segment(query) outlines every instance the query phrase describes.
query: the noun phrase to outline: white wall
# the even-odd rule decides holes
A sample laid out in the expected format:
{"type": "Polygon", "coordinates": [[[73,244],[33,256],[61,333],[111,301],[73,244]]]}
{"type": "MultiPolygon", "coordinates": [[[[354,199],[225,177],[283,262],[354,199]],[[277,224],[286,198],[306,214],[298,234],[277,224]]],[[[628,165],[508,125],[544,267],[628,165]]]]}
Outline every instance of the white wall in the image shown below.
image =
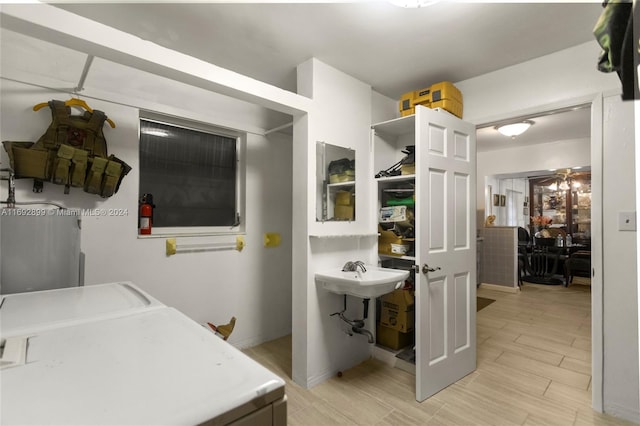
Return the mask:
{"type": "MultiPolygon", "coordinates": [[[[367,210],[372,204],[371,185],[372,169],[369,149],[372,95],[370,86],[312,58],[298,67],[298,92],[313,99],[313,107],[308,116],[308,122],[301,123],[294,128],[294,193],[304,192],[299,201],[295,196],[294,206],[293,341],[293,380],[302,386],[311,387],[332,376],[337,372],[351,367],[370,356],[370,346],[365,335],[348,336],[344,331],[346,325],[330,314],[343,310],[343,296],[331,293],[317,286],[314,277],[315,271],[342,267],[346,261],[362,260],[367,263],[376,263],[376,257],[373,251],[375,234],[374,212],[367,210]],[[356,222],[317,222],[314,203],[315,179],[315,141],[321,141],[356,150],[356,222]]],[[[347,316],[352,319],[362,318],[363,304],[361,299],[349,297],[347,316]]],[[[375,310],[372,302],[367,329],[374,331],[375,310]]]]}
{"type": "MultiPolygon", "coordinates": [[[[46,200],[61,203],[70,208],[127,208],[128,215],[120,217],[84,217],[82,232],[82,249],[86,256],[86,285],[126,279],[132,281],[166,304],[177,308],[198,322],[226,323],[233,314],[239,320],[229,342],[241,347],[249,346],[291,333],[291,214],[292,146],[290,137],[270,135],[269,139],[255,134],[249,134],[247,143],[246,246],[242,252],[233,251],[181,254],[170,257],[165,256],[165,239],[137,239],[137,222],[139,165],[138,158],[138,111],[136,107],[91,99],[87,102],[95,109],[104,110],[116,124],[116,129],[104,126],[109,150],[134,168],[125,178],[118,193],[105,200],[72,187],[70,195],[64,195],[62,186],[46,184],[43,194],[33,194],[31,190],[32,180],[17,180],[17,201],[46,200]],[[263,232],[279,232],[282,236],[282,246],[275,248],[263,248],[263,232]]],[[[1,79],[1,139],[35,141],[44,132],[50,121],[49,107],[34,113],[31,106],[52,99],[69,99],[67,94],[1,79]]],[[[169,105],[153,104],[155,112],[176,111],[169,105]]],[[[3,148],[0,155],[3,167],[9,163],[3,148]]],[[[7,199],[6,185],[0,189],[0,199],[7,199]]],[[[180,94],[180,85],[166,87],[180,94]]],[[[193,116],[200,116],[201,111],[192,111],[193,116]]],[[[189,118],[189,111],[183,111],[182,116],[189,118]]],[[[91,88],[85,94],[91,96],[91,88]]]]}
{"type": "MultiPolygon", "coordinates": [[[[620,82],[615,74],[605,74],[598,72],[595,66],[600,49],[594,41],[481,76],[457,83],[465,98],[465,120],[479,124],[592,101],[601,93],[620,92],[620,82]]],[[[593,377],[594,397],[603,399],[593,401],[594,406],[635,421],[640,421],[640,409],[638,401],[638,375],[634,370],[638,362],[627,362],[626,354],[638,354],[638,334],[633,335],[638,309],[637,300],[632,293],[620,301],[619,289],[635,288],[638,284],[636,271],[623,266],[621,260],[616,258],[619,253],[626,253],[630,259],[636,259],[635,232],[623,233],[610,229],[611,224],[603,223],[602,242],[604,253],[601,273],[602,281],[596,276],[592,286],[592,313],[594,320],[593,336],[595,349],[593,363],[602,365],[605,375],[603,382],[597,377],[593,377]],[[632,327],[632,332],[623,336],[608,326],[632,327]],[[599,347],[602,337],[605,350],[600,359],[599,347]],[[604,336],[598,329],[600,322],[604,325],[604,336]],[[625,376],[626,380],[613,383],[613,380],[625,376]]],[[[633,131],[626,131],[623,136],[612,131],[619,110],[607,101],[607,111],[603,114],[598,104],[592,113],[596,129],[608,121],[607,130],[591,136],[596,143],[592,148],[592,167],[597,166],[594,175],[597,183],[600,176],[604,195],[613,190],[620,191],[620,182],[625,182],[625,194],[632,196],[635,190],[634,181],[635,165],[632,160],[634,155],[629,146],[633,144],[633,131]],[[594,161],[599,161],[602,154],[602,171],[594,161]],[[626,149],[618,150],[608,148],[621,145],[626,149]],[[614,169],[616,174],[606,174],[614,169]],[[599,158],[594,158],[595,151],[599,158]]],[[[601,216],[606,217],[607,213],[634,209],[633,202],[609,193],[609,202],[601,216]]],[[[626,129],[633,125],[633,119],[623,115],[626,129]]],[[[484,194],[484,188],[478,187],[478,194],[484,194]]],[[[479,160],[478,174],[482,173],[479,160]]],[[[596,246],[594,257],[599,254],[596,246]]],[[[594,267],[600,261],[596,257],[594,267]]]]}
{"type": "Polygon", "coordinates": [[[371,123],[378,123],[400,117],[399,106],[398,100],[387,97],[376,92],[372,92],[372,104],[371,113],[372,111],[371,123]]]}
{"type": "Polygon", "coordinates": [[[545,111],[552,105],[573,105],[575,98],[590,102],[592,94],[611,89],[621,89],[615,75],[598,72],[596,66],[600,50],[596,40],[529,61],[456,83],[464,98],[464,120],[479,124],[486,123],[516,116],[526,115],[531,112],[541,112],[540,107],[545,106],[545,111]]]}
{"type": "Polygon", "coordinates": [[[639,423],[638,352],[638,320],[637,297],[636,262],[637,257],[636,246],[637,231],[619,231],[618,226],[618,212],[635,212],[634,169],[635,158],[634,123],[634,111],[632,102],[622,102],[619,96],[604,97],[604,111],[603,132],[604,136],[603,159],[603,173],[605,177],[603,192],[603,228],[604,234],[603,245],[605,278],[604,287],[604,411],[639,423]]]}

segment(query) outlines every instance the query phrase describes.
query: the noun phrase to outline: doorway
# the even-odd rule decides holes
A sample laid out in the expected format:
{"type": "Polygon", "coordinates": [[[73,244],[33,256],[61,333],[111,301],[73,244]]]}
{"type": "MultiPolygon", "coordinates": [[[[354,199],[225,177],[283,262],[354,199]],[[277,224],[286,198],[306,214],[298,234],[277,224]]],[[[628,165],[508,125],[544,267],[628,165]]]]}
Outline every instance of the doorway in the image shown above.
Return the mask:
{"type": "MultiPolygon", "coordinates": [[[[568,166],[591,166],[595,171],[595,180],[592,187],[597,200],[601,200],[602,186],[601,172],[602,168],[602,158],[598,151],[602,145],[601,122],[591,117],[602,117],[601,97],[597,97],[594,101],[573,106],[554,109],[538,114],[530,114],[503,120],[504,124],[527,119],[534,123],[528,132],[514,138],[507,138],[497,133],[496,128],[502,122],[493,122],[478,126],[477,138],[478,144],[478,182],[487,179],[484,188],[478,188],[478,223],[480,229],[486,216],[485,212],[492,211],[496,214],[495,202],[492,206],[489,199],[481,196],[490,184],[495,194],[497,183],[485,177],[491,176],[528,178],[535,172],[548,175],[568,166]]],[[[596,325],[592,333],[593,346],[591,372],[593,378],[591,405],[597,410],[602,410],[602,334],[596,325]]],[[[594,324],[602,324],[602,274],[600,257],[599,264],[593,266],[598,273],[592,280],[590,309],[594,324]]],[[[594,235],[601,231],[601,212],[591,215],[594,235]]],[[[514,223],[508,216],[512,209],[497,208],[497,214],[503,213],[504,219],[497,218],[497,223],[514,223]]],[[[523,216],[526,208],[531,206],[530,194],[525,193],[522,203],[523,216]]],[[[601,246],[596,249],[601,254],[601,246]]],[[[508,197],[506,189],[504,193],[508,197]]]]}

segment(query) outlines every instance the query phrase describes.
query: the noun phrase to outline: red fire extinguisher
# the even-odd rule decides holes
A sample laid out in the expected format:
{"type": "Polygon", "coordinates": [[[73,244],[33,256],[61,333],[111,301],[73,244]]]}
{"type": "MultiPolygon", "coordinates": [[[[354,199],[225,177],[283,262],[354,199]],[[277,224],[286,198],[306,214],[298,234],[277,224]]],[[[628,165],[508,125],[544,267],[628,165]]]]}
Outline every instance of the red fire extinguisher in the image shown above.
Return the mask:
{"type": "Polygon", "coordinates": [[[147,235],[151,234],[153,218],[153,209],[155,206],[153,203],[153,198],[152,194],[144,194],[140,200],[139,213],[139,235],[147,235]]]}

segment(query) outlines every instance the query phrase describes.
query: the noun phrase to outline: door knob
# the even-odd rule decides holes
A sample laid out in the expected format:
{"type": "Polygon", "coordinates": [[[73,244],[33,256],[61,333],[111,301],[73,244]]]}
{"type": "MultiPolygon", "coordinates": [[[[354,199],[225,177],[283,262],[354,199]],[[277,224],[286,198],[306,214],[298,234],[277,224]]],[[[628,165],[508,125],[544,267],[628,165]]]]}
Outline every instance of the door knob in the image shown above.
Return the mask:
{"type": "Polygon", "coordinates": [[[424,264],[422,270],[423,273],[426,274],[429,272],[434,272],[441,269],[440,267],[432,268],[430,267],[426,264],[424,264]]]}

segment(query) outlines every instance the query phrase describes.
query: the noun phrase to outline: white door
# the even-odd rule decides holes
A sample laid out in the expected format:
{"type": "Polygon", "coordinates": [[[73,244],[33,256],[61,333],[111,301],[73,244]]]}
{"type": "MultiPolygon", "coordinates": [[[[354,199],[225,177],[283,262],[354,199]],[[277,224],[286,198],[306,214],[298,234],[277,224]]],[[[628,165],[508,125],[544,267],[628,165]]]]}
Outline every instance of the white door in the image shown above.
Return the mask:
{"type": "Polygon", "coordinates": [[[416,255],[419,268],[416,275],[416,400],[422,401],[475,370],[476,363],[476,169],[475,126],[445,112],[418,107],[416,113],[416,186],[416,212],[419,243],[416,255]]]}

